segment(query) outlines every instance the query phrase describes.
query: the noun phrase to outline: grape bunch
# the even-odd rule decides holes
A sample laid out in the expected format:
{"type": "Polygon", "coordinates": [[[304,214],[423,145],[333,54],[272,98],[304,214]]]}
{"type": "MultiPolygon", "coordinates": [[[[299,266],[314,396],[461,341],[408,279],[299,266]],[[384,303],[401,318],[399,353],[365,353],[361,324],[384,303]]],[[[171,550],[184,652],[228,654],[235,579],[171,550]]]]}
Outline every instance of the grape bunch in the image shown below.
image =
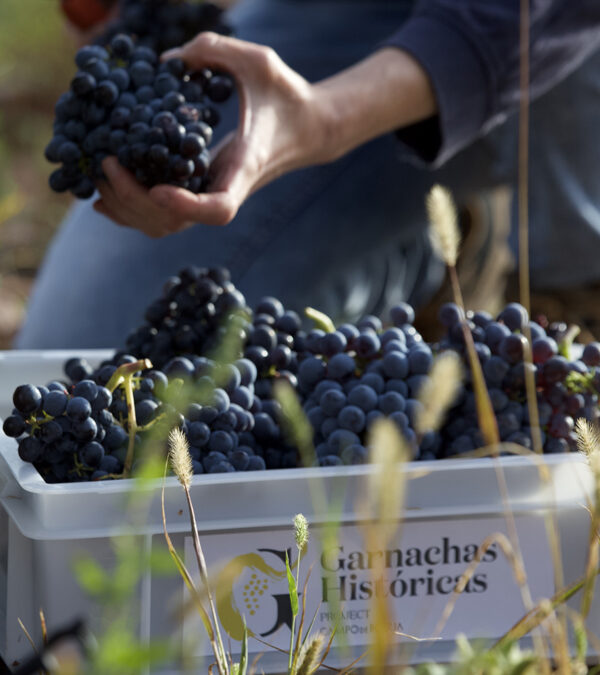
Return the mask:
{"type": "Polygon", "coordinates": [[[298,368],[298,387],[304,402],[304,409],[313,428],[317,456],[320,465],[360,464],[367,460],[368,433],[376,419],[386,417],[392,420],[412,450],[414,459],[434,459],[439,447],[439,433],[431,431],[419,439],[414,431],[415,419],[421,405],[417,398],[428,377],[433,361],[433,353],[413,325],[414,311],[408,304],[400,304],[391,310],[392,326],[385,329],[377,316],[367,316],[356,324],[343,324],[331,333],[316,328],[306,335],[306,347],[309,354],[302,359],[298,368]]]}
{"type": "MultiPolygon", "coordinates": [[[[253,391],[257,373],[253,363],[241,357],[230,364],[220,364],[204,356],[176,356],[169,360],[161,370],[154,369],[139,372],[134,395],[137,423],[141,424],[140,439],[142,445],[150,438],[157,437],[164,440],[172,427],[177,426],[183,431],[188,440],[194,474],[260,470],[266,469],[263,448],[256,438],[257,416],[260,427],[262,404],[253,391]]],[[[107,374],[96,373],[95,377],[106,377],[116,366],[114,358],[113,363],[102,366],[107,374]]],[[[118,360],[135,360],[132,355],[114,357],[118,360]]],[[[126,417],[125,402],[121,402],[120,416],[126,417]]]]}
{"type": "Polygon", "coordinates": [[[207,148],[211,141],[214,128],[219,121],[219,113],[213,104],[225,101],[231,94],[233,87],[229,77],[206,70],[189,72],[181,59],[172,59],[159,63],[157,53],[151,48],[135,44],[131,37],[119,33],[104,47],[96,45],[84,46],[76,53],[75,62],[79,69],[71,82],[70,89],[59,98],[55,107],[54,134],[44,153],[49,162],[62,164],[49,177],[50,188],[58,192],[71,191],[77,198],[86,199],[94,195],[95,181],[103,178],[101,163],[107,155],[116,155],[120,163],[134,174],[139,182],[148,187],[161,183],[175,185],[197,193],[206,189],[210,157],[207,148]]]}
{"type": "Polygon", "coordinates": [[[18,440],[19,457],[35,466],[47,482],[98,480],[127,476],[153,442],[165,454],[167,433],[176,426],[187,436],[195,474],[298,467],[305,463],[283,427],[283,412],[273,385],[284,379],[296,392],[312,429],[316,455],[313,462],[320,466],[359,464],[367,462],[369,433],[375,421],[384,417],[393,420],[416,460],[429,460],[462,455],[483,446],[464,338],[464,325],[471,334],[496,418],[501,440],[532,449],[536,432],[540,431],[544,453],[561,453],[577,449],[576,420],[599,421],[600,343],[592,342],[579,350],[579,358],[568,358],[570,330],[558,324],[547,324],[548,332],[517,303],[509,303],[496,318],[485,312],[463,312],[456,304],[446,303],[438,314],[446,334],[438,344],[428,345],[413,325],[414,311],[407,303],[392,308],[389,327],[374,315],[336,327],[316,311],[306,310],[317,326],[307,330],[298,314],[286,308],[277,298],[265,295],[253,309],[232,282],[228,269],[187,267],[166,281],[161,295],[146,308],[145,323],[129,335],[123,348],[95,369],[83,360],[75,357],[65,363],[65,381],[53,381],[44,386],[22,385],[14,391],[12,414],[4,420],[4,433],[18,440]],[[421,409],[420,392],[429,379],[435,355],[448,349],[460,353],[465,363],[466,379],[441,431],[416,432],[416,419],[421,409]],[[534,429],[530,421],[525,382],[525,355],[529,331],[540,428],[534,429]]]}
{"type": "Polygon", "coordinates": [[[288,444],[278,423],[281,412],[279,404],[272,400],[264,400],[255,392],[259,374],[253,362],[245,358],[236,359],[232,364],[220,364],[206,357],[196,356],[189,357],[179,356],[170,360],[163,369],[170,382],[184,383],[182,403],[176,404],[176,409],[181,416],[178,421],[188,440],[195,473],[218,473],[295,467],[299,465],[298,451],[288,444]]]}
{"type": "Polygon", "coordinates": [[[129,335],[124,350],[138,358],[148,358],[157,366],[170,370],[169,363],[188,363],[187,376],[191,376],[190,364],[199,357],[215,351],[228,338],[237,350],[235,357],[251,364],[254,375],[250,392],[243,389],[236,391],[232,402],[244,406],[254,405],[255,427],[242,439],[244,444],[264,456],[267,468],[294,467],[299,463],[297,451],[289,445],[280,427],[281,407],[274,398],[273,383],[284,378],[294,388],[298,387],[295,375],[305,333],[301,328],[301,320],[297,312],[286,310],[278,298],[263,297],[254,309],[248,306],[243,295],[232,282],[229,271],[223,268],[203,268],[187,267],[166,281],[161,296],[151,303],[145,312],[145,323],[129,335]]]}
{"type": "Polygon", "coordinates": [[[110,410],[113,403],[113,396],[109,390],[89,379],[84,379],[70,387],[59,381],[50,382],[47,386],[21,385],[15,390],[13,398],[14,408],[12,414],[4,420],[3,429],[5,434],[18,439],[18,452],[21,460],[33,463],[45,480],[50,483],[92,480],[122,473],[127,449],[128,435],[124,428],[118,424],[110,410]]]}
{"type": "Polygon", "coordinates": [[[243,439],[245,445],[264,455],[267,468],[294,467],[299,463],[297,451],[288,444],[279,424],[282,409],[274,398],[273,383],[284,378],[293,388],[297,387],[296,373],[299,358],[298,350],[304,350],[300,316],[296,312],[286,310],[280,301],[273,297],[263,297],[254,309],[248,306],[243,295],[232,283],[229,271],[223,268],[203,268],[187,267],[166,281],[161,296],[151,303],[145,314],[145,323],[128,336],[125,349],[138,358],[148,358],[158,366],[170,370],[169,363],[188,364],[186,376],[192,376],[189,364],[195,362],[198,357],[215,351],[225,340],[230,340],[237,351],[234,356],[250,364],[254,373],[250,390],[236,390],[233,402],[246,407],[252,405],[256,414],[254,431],[243,439]]]}
{"type": "Polygon", "coordinates": [[[190,266],[181,270],[178,275],[168,278],[164,285],[162,294],[147,307],[145,314],[145,322],[127,337],[125,349],[138,358],[148,358],[156,367],[161,367],[175,356],[204,355],[217,348],[227,334],[237,330],[240,343],[246,338],[244,330],[251,313],[243,295],[232,283],[229,271],[224,268],[199,268],[190,266]]]}
{"type": "Polygon", "coordinates": [[[215,4],[209,1],[195,2],[180,0],[120,0],[117,16],[94,41],[102,46],[109,43],[115,35],[122,33],[134,36],[138,44],[149,47],[158,53],[180,46],[203,31],[211,31],[227,35],[232,32],[224,19],[223,10],[215,4]]]}
{"type": "MultiPolygon", "coordinates": [[[[531,348],[539,414],[539,427],[544,453],[558,453],[577,450],[577,438],[574,430],[576,421],[581,417],[594,423],[598,418],[598,396],[600,388],[600,344],[592,342],[583,348],[581,358],[570,359],[559,353],[559,344],[536,321],[531,321],[525,308],[517,303],[509,303],[495,319],[487,312],[470,312],[464,317],[461,310],[453,303],[448,303],[440,309],[439,317],[447,332],[439,345],[441,349],[455,349],[466,358],[461,321],[466,318],[468,327],[473,337],[476,353],[481,363],[492,406],[495,413],[501,441],[516,443],[526,448],[533,449],[533,433],[526,396],[524,350],[527,345],[526,326],[531,332],[531,348]]],[[[443,456],[453,456],[472,451],[484,444],[477,422],[475,396],[471,384],[467,383],[461,398],[449,415],[449,421],[443,428],[443,456]]]]}
{"type": "Polygon", "coordinates": [[[3,429],[6,435],[17,439],[19,456],[24,461],[32,463],[47,482],[77,482],[125,477],[149,446],[157,441],[166,455],[166,439],[172,427],[179,427],[187,437],[194,473],[217,473],[299,466],[298,452],[287,443],[276,420],[280,413],[279,404],[271,400],[262,400],[256,394],[257,370],[252,362],[242,357],[225,366],[203,356],[176,356],[169,360],[162,370],[147,367],[150,362],[118,352],[94,370],[85,359],[71,358],[65,364],[66,382],[52,381],[47,386],[21,385],[14,392],[12,414],[4,420],[3,429]],[[134,414],[133,418],[127,404],[127,392],[117,376],[123,368],[130,367],[134,414]]]}

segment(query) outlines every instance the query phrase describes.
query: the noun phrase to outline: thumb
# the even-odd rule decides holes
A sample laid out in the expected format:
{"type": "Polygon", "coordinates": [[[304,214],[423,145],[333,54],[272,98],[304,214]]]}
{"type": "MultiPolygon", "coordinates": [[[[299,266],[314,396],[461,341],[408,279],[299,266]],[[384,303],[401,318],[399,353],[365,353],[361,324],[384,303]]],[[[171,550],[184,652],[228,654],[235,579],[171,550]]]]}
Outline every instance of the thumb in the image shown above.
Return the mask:
{"type": "Polygon", "coordinates": [[[182,58],[182,47],[176,47],[168,50],[162,53],[160,59],[161,61],[165,61],[171,59],[178,58],[182,58]]]}
{"type": "Polygon", "coordinates": [[[204,67],[221,69],[233,73],[244,67],[249,59],[253,60],[264,48],[249,42],[211,32],[206,31],[201,33],[178,49],[166,52],[169,56],[173,55],[183,59],[187,64],[195,68],[204,67]]]}

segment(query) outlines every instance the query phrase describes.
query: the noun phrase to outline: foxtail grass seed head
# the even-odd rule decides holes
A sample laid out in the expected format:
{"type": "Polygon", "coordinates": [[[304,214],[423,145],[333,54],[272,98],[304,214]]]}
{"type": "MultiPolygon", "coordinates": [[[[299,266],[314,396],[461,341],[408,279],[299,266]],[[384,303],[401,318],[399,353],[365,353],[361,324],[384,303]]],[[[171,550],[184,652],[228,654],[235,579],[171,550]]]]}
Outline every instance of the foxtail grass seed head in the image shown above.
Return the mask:
{"type": "Polygon", "coordinates": [[[325,638],[323,634],[319,633],[309,641],[303,652],[300,654],[298,670],[295,672],[299,675],[309,675],[315,671],[319,665],[321,653],[325,643],[325,638]]]}
{"type": "Polygon", "coordinates": [[[188,441],[183,432],[177,428],[173,428],[169,434],[168,440],[169,452],[169,459],[174,472],[182,486],[186,487],[190,486],[193,473],[192,459],[189,453],[188,441]]]}
{"type": "Polygon", "coordinates": [[[426,197],[426,207],[430,224],[429,232],[432,245],[435,251],[448,266],[452,267],[456,265],[460,243],[460,235],[457,222],[457,213],[455,205],[449,190],[439,185],[434,185],[426,197]]]}
{"type": "Polygon", "coordinates": [[[431,430],[437,430],[443,422],[445,414],[454,401],[459,390],[462,378],[462,368],[459,356],[452,352],[446,352],[438,357],[434,363],[428,379],[419,393],[419,399],[422,404],[416,419],[416,432],[421,433],[431,430]]]}
{"type": "Polygon", "coordinates": [[[300,552],[302,552],[308,543],[309,537],[308,521],[303,514],[298,514],[293,518],[294,530],[294,534],[297,547],[300,552]]]}
{"type": "Polygon", "coordinates": [[[371,430],[370,438],[371,454],[370,461],[375,470],[368,476],[366,500],[364,504],[365,516],[378,521],[395,516],[400,513],[403,500],[403,490],[404,484],[403,469],[404,463],[409,459],[409,451],[405,441],[399,433],[394,423],[389,420],[383,419],[375,422],[371,430]]]}
{"type": "Polygon", "coordinates": [[[577,437],[577,445],[579,449],[587,458],[591,468],[596,475],[600,475],[600,430],[595,426],[581,417],[576,423],[575,430],[577,437]]]}

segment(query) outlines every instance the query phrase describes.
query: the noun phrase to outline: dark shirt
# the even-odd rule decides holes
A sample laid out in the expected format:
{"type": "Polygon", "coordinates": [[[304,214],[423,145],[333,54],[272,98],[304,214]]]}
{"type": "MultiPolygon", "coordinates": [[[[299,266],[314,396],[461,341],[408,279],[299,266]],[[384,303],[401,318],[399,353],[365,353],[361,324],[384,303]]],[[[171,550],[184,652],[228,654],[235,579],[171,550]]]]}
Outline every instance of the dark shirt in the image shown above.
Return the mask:
{"type": "MultiPolygon", "coordinates": [[[[438,116],[400,130],[397,135],[423,160],[435,166],[442,164],[464,147],[502,121],[519,105],[519,84],[520,42],[519,38],[520,0],[419,0],[410,18],[383,45],[402,48],[415,57],[429,74],[438,104],[438,116]]],[[[600,47],[600,0],[530,0],[530,96],[534,98],[544,93],[572,72],[589,56],[600,47]]]]}

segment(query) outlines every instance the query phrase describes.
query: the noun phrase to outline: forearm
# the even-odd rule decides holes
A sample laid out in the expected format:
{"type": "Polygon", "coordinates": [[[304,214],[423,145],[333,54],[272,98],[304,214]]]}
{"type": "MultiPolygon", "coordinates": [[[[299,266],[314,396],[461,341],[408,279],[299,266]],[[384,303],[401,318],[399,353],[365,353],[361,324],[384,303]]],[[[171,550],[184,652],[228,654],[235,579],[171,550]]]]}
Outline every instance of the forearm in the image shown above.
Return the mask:
{"type": "MultiPolygon", "coordinates": [[[[398,136],[423,161],[434,167],[441,165],[516,110],[520,98],[521,20],[521,1],[515,0],[419,0],[410,18],[386,41],[386,45],[399,48],[413,55],[429,74],[439,107],[437,125],[439,132],[438,146],[431,145],[427,136],[409,129],[398,136]]],[[[596,0],[548,0],[531,3],[528,25],[530,40],[529,65],[530,76],[529,95],[532,100],[550,89],[575,69],[600,46],[600,2],[596,0]]]]}
{"type": "Polygon", "coordinates": [[[102,198],[94,207],[117,222],[137,228],[151,236],[165,236],[197,222],[222,226],[230,222],[249,195],[280,176],[297,169],[330,162],[378,136],[435,115],[437,108],[433,90],[423,68],[406,52],[399,49],[386,47],[354,66],[316,84],[312,84],[285,64],[271,48],[211,33],[202,33],[182,48],[170,52],[162,58],[182,58],[192,68],[209,67],[231,73],[236,82],[239,98],[239,116],[237,129],[224,140],[214,154],[212,161],[210,191],[196,195],[186,190],[167,185],[154,186],[149,192],[137,185],[134,177],[121,170],[113,157],[105,160],[103,168],[109,181],[99,187],[102,198]]]}
{"type": "Polygon", "coordinates": [[[320,108],[325,130],[323,152],[326,161],[334,160],[366,142],[384,134],[435,115],[437,111],[437,105],[432,86],[426,72],[410,54],[397,48],[383,48],[357,64],[333,76],[314,85],[314,94],[320,108]]]}

